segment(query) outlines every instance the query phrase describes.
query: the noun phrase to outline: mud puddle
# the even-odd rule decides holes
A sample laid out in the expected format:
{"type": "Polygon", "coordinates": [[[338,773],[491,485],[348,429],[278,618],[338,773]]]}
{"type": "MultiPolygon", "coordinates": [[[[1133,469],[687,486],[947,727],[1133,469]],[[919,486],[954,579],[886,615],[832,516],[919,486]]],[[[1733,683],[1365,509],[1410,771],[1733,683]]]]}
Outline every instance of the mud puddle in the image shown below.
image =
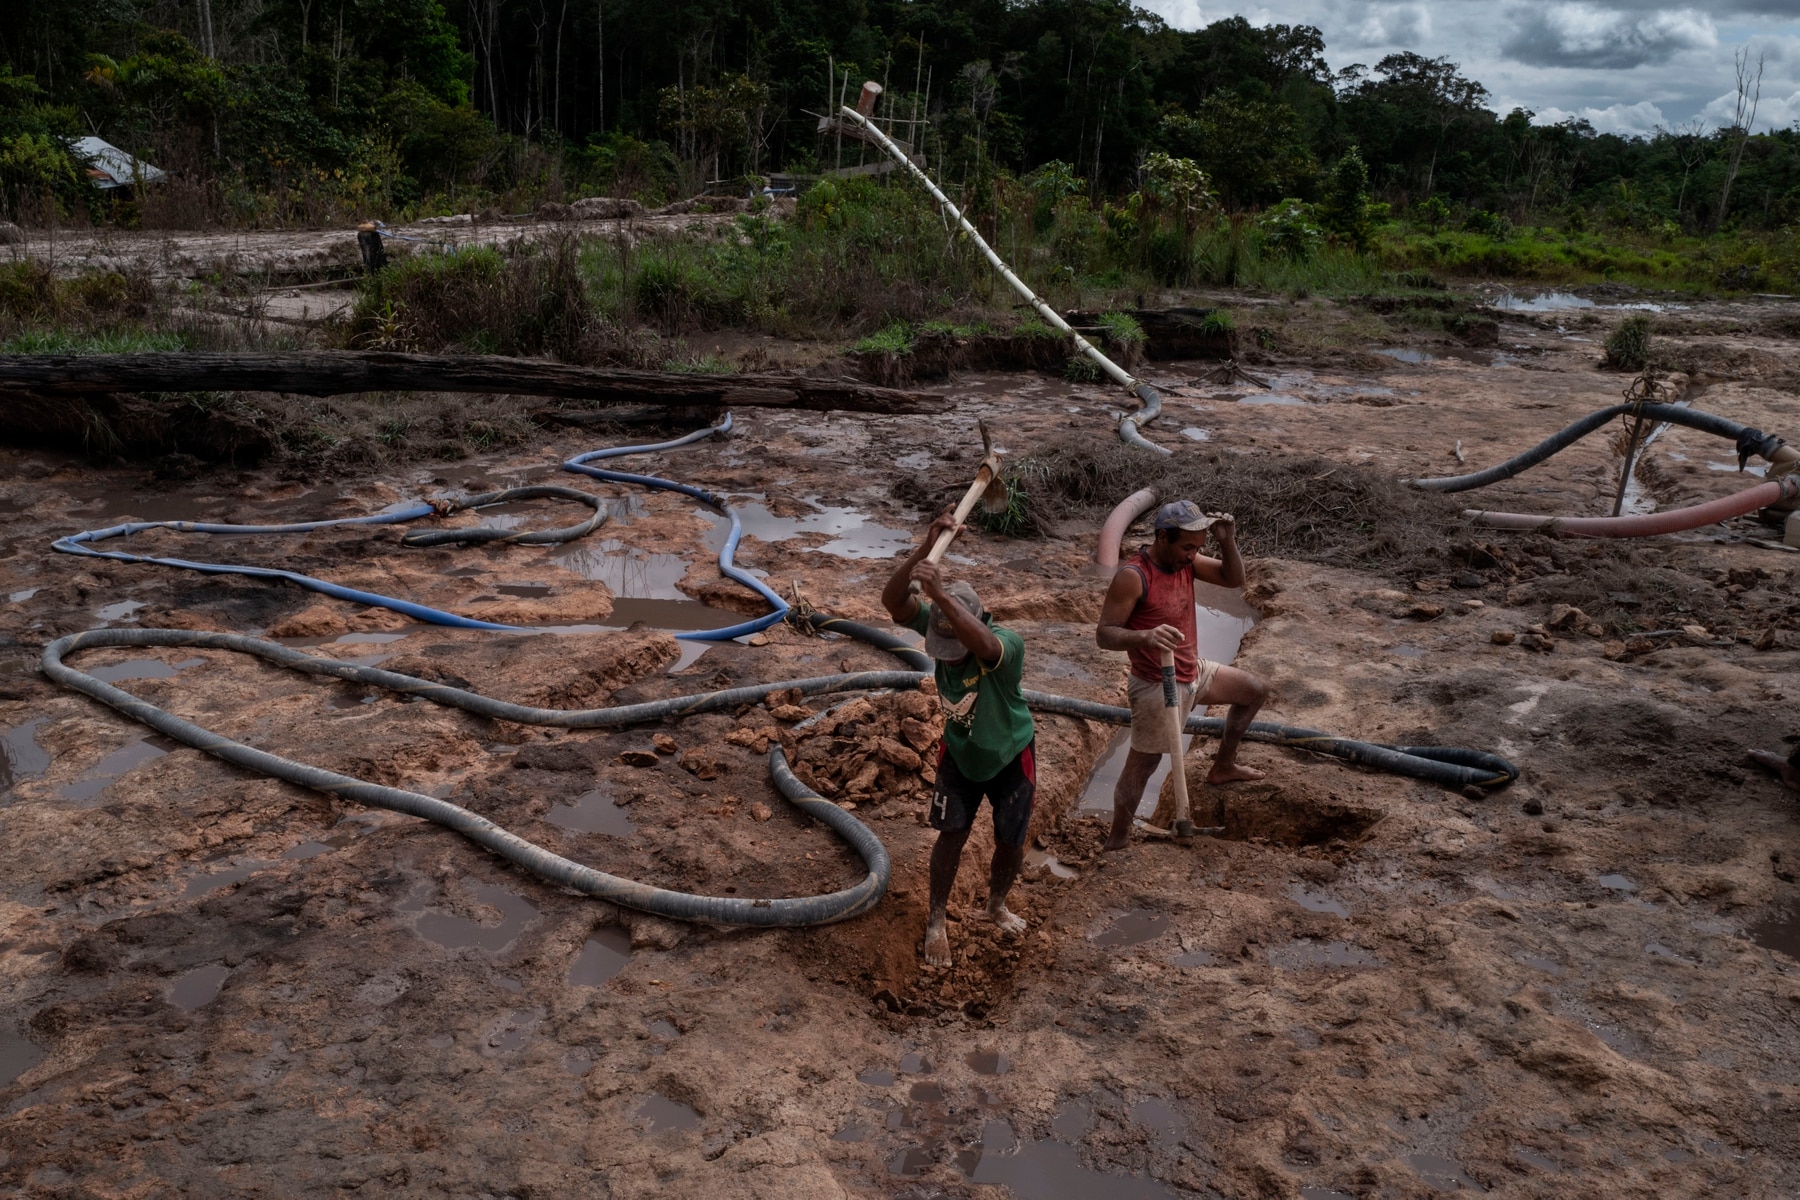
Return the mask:
{"type": "Polygon", "coordinates": [[[101,621],[109,623],[117,621],[132,619],[133,614],[147,605],[144,601],[126,600],[105,605],[95,611],[101,621]]]}
{"type": "Polygon", "coordinates": [[[1148,909],[1135,909],[1119,916],[1089,939],[1097,946],[1106,949],[1124,949],[1151,941],[1165,933],[1173,921],[1168,914],[1148,909]]]}
{"type": "Polygon", "coordinates": [[[425,909],[414,923],[415,931],[428,940],[450,949],[479,948],[494,954],[507,948],[538,914],[537,908],[522,897],[497,885],[479,885],[469,890],[475,901],[500,911],[502,918],[500,925],[490,926],[438,909],[425,909]]]}
{"type": "Polygon", "coordinates": [[[82,489],[72,492],[81,519],[114,518],[110,523],[187,521],[217,522],[221,512],[233,502],[227,496],[172,493],[147,495],[136,488],[82,489]]]}
{"type": "Polygon", "coordinates": [[[1522,361],[1519,356],[1502,351],[1481,350],[1464,347],[1442,347],[1432,350],[1413,348],[1378,347],[1373,352],[1410,365],[1418,365],[1445,360],[1458,361],[1485,367],[1512,366],[1522,361]]]}
{"type": "Polygon", "coordinates": [[[171,665],[154,659],[140,658],[94,668],[87,673],[104,682],[115,683],[129,680],[170,678],[182,670],[203,664],[206,660],[197,656],[171,665]]]}
{"type": "Polygon", "coordinates": [[[979,1075],[996,1076],[1007,1073],[1012,1067],[1011,1061],[1003,1052],[976,1050],[965,1056],[965,1063],[979,1075]]]}
{"type": "Polygon", "coordinates": [[[587,579],[603,583],[616,598],[677,600],[688,598],[676,587],[688,569],[688,559],[680,554],[645,551],[616,539],[605,539],[590,545],[579,542],[557,551],[552,558],[560,566],[587,579]]]}
{"type": "Polygon", "coordinates": [[[1746,933],[1752,942],[1767,949],[1773,950],[1800,961],[1800,906],[1749,927],[1746,933]]]}
{"type": "Polygon", "coordinates": [[[1290,895],[1299,906],[1310,912],[1328,914],[1344,919],[1350,919],[1350,909],[1340,901],[1324,893],[1313,893],[1300,886],[1295,886],[1290,891],[1290,895]]]}
{"type": "Polygon", "coordinates": [[[1683,310],[1689,306],[1646,301],[1610,303],[1603,304],[1572,293],[1552,290],[1527,297],[1508,291],[1492,301],[1491,306],[1502,311],[1538,313],[1588,309],[1631,310],[1658,313],[1683,310]]]}
{"type": "Polygon", "coordinates": [[[37,776],[49,767],[52,758],[36,741],[36,730],[46,723],[47,718],[34,718],[0,735],[0,794],[9,792],[16,782],[37,776]]]}
{"type": "Polygon", "coordinates": [[[724,628],[749,619],[743,614],[712,606],[698,600],[615,599],[611,615],[596,624],[602,627],[625,628],[641,623],[649,629],[673,632],[695,632],[724,628]]]}
{"type": "Polygon", "coordinates": [[[629,934],[621,928],[609,926],[598,929],[591,933],[568,973],[568,982],[577,986],[599,987],[622,972],[629,963],[631,947],[629,934]]]}
{"type": "Polygon", "coordinates": [[[0,1087],[6,1086],[46,1058],[46,1052],[12,1025],[0,1025],[0,1087]]]}
{"type": "Polygon", "coordinates": [[[1102,1196],[1110,1200],[1176,1200],[1182,1194],[1153,1179],[1121,1172],[1108,1172],[1083,1165],[1076,1146],[1051,1138],[1021,1143],[1008,1123],[992,1119],[983,1126],[981,1145],[964,1150],[957,1155],[957,1167],[972,1183],[1004,1185],[1020,1200],[1091,1200],[1102,1196]]]}
{"type": "Polygon", "coordinates": [[[692,1107],[653,1092],[641,1102],[634,1114],[635,1119],[643,1123],[645,1132],[659,1134],[695,1130],[701,1127],[700,1116],[692,1107]]]}
{"type": "Polygon", "coordinates": [[[1070,880],[1079,878],[1079,872],[1061,862],[1057,856],[1034,848],[1027,848],[1025,855],[1025,865],[1027,870],[1034,872],[1044,872],[1057,879],[1070,880]]]}
{"type": "Polygon", "coordinates": [[[171,987],[168,998],[171,1004],[186,1011],[191,1011],[207,1005],[216,999],[230,973],[230,968],[214,964],[195,968],[177,977],[171,987]]]}
{"type": "MultiPolygon", "coordinates": [[[[768,543],[780,543],[807,534],[829,534],[830,540],[818,546],[804,547],[803,552],[817,552],[847,559],[887,559],[912,548],[914,532],[876,524],[855,508],[826,505],[811,497],[802,497],[800,502],[815,510],[798,518],[773,515],[761,498],[746,500],[728,497],[739,518],[744,536],[768,543]]],[[[724,546],[730,527],[729,519],[705,507],[693,511],[713,524],[706,543],[715,553],[724,546]]]]}
{"type": "Polygon", "coordinates": [[[1485,1188],[1467,1175],[1461,1165],[1454,1160],[1440,1156],[1420,1153],[1408,1155],[1406,1161],[1430,1186],[1439,1191],[1455,1191],[1486,1192],[1485,1188]]]}
{"type": "Polygon", "coordinates": [[[596,790],[585,794],[569,804],[555,804],[545,817],[549,822],[572,832],[599,833],[617,837],[627,837],[636,832],[636,826],[630,819],[625,809],[616,802],[610,794],[596,790]]]}
{"type": "Polygon", "coordinates": [[[160,757],[171,750],[179,748],[179,744],[157,735],[151,735],[128,743],[105,756],[78,779],[59,788],[57,793],[63,798],[84,805],[90,803],[118,779],[137,767],[160,757]]]}

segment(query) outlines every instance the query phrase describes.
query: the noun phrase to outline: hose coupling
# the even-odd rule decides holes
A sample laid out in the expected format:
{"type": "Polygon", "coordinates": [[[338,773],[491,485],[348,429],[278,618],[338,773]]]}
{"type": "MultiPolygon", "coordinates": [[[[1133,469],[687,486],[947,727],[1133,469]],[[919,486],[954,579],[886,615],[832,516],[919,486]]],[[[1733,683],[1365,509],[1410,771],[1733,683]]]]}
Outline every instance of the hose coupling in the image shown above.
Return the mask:
{"type": "Polygon", "coordinates": [[[1776,452],[1786,443],[1777,435],[1765,433],[1758,429],[1746,427],[1737,436],[1738,466],[1739,471],[1744,470],[1749,458],[1754,455],[1772,461],[1776,452]]]}

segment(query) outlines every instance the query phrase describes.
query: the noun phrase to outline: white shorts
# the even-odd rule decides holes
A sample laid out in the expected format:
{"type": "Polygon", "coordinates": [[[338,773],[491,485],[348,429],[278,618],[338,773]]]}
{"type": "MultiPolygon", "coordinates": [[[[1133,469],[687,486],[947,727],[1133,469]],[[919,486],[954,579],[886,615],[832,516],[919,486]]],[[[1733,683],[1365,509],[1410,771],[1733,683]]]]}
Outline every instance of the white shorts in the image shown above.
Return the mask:
{"type": "MultiPolygon", "coordinates": [[[[1128,680],[1128,701],[1131,712],[1130,750],[1160,755],[1179,752],[1179,744],[1175,742],[1162,684],[1148,682],[1132,674],[1128,680]]],[[[1220,667],[1217,662],[1201,659],[1196,680],[1190,684],[1176,684],[1178,711],[1184,724],[1198,700],[1211,685],[1220,667]]]]}

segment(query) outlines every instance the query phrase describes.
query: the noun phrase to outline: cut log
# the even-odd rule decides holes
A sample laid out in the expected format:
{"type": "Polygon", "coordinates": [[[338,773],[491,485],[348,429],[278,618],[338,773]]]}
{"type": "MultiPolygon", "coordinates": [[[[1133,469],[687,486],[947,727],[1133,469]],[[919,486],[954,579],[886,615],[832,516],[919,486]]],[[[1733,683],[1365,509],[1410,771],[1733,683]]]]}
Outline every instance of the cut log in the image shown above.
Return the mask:
{"type": "Polygon", "coordinates": [[[422,391],[526,395],[673,406],[754,407],[852,411],[876,414],[940,413],[951,407],[949,398],[870,385],[852,380],[764,374],[715,375],[572,366],[539,360],[482,355],[446,356],[364,351],[319,351],[255,354],[165,352],[104,355],[49,354],[0,356],[0,394],[72,397],[129,392],[262,391],[327,397],[362,392],[422,391]]]}

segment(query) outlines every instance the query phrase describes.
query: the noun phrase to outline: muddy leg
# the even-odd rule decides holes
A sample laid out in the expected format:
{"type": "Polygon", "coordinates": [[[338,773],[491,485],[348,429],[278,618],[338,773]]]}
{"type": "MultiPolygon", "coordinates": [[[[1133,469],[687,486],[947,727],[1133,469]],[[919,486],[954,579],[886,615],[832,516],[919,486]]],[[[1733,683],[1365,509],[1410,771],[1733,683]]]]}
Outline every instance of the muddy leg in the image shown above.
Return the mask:
{"type": "Polygon", "coordinates": [[[1205,705],[1223,703],[1230,705],[1214,763],[1205,781],[1210,784],[1259,780],[1265,777],[1265,772],[1236,764],[1235,760],[1242,738],[1267,698],[1268,688],[1265,681],[1244,671],[1224,665],[1219,670],[1206,694],[1198,703],[1205,705]]]}
{"type": "Polygon", "coordinates": [[[948,966],[952,961],[946,926],[948,900],[954,884],[969,830],[940,832],[932,851],[930,863],[930,910],[925,937],[924,956],[927,963],[934,966],[948,966]]]}
{"type": "Polygon", "coordinates": [[[1143,795],[1145,787],[1163,756],[1129,749],[1115,790],[1113,821],[1110,836],[1102,848],[1109,851],[1123,849],[1128,845],[1131,824],[1143,795]]]}
{"type": "Polygon", "coordinates": [[[1009,910],[1004,901],[1018,875],[1024,857],[1024,846],[1012,847],[996,844],[990,867],[989,893],[987,904],[987,916],[1002,932],[1015,935],[1024,932],[1027,927],[1026,921],[1009,910]]]}

